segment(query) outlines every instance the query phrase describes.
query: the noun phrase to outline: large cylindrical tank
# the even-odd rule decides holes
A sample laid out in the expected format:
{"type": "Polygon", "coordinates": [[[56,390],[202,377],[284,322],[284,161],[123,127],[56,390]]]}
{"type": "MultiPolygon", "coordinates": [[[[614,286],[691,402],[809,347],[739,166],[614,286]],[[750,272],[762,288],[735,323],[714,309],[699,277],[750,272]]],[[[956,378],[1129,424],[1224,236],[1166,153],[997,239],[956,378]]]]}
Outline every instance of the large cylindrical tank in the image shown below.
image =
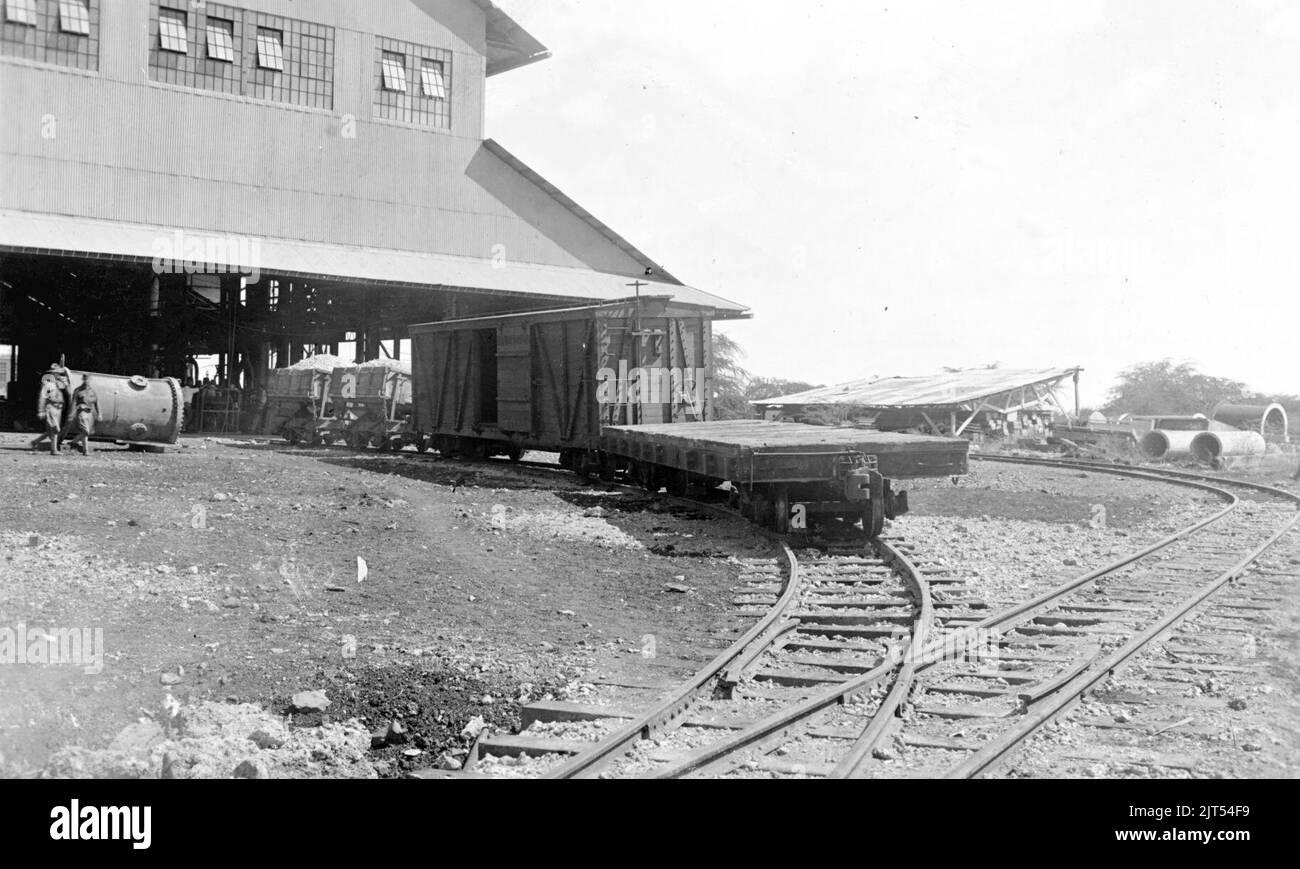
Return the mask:
{"type": "Polygon", "coordinates": [[[1285,410],[1280,404],[1256,405],[1231,404],[1225,402],[1216,406],[1211,415],[1212,419],[1243,430],[1257,431],[1268,441],[1285,443],[1288,439],[1288,418],[1285,410]]]}
{"type": "Polygon", "coordinates": [[[1222,457],[1231,456],[1260,455],[1266,453],[1267,445],[1263,436],[1256,432],[1232,431],[1214,431],[1199,433],[1192,443],[1192,453],[1199,461],[1212,462],[1222,457]]]}
{"type": "Polygon", "coordinates": [[[1154,460],[1171,460],[1191,457],[1193,440],[1202,432],[1192,431],[1169,431],[1156,429],[1144,435],[1139,442],[1140,450],[1146,458],[1154,460]]]}
{"type": "Polygon", "coordinates": [[[178,442],[184,419],[183,394],[179,381],[173,378],[155,379],[73,371],[69,371],[70,388],[74,391],[82,386],[84,377],[89,377],[89,384],[96,393],[102,420],[95,423],[93,440],[150,444],[174,444],[178,442]]]}

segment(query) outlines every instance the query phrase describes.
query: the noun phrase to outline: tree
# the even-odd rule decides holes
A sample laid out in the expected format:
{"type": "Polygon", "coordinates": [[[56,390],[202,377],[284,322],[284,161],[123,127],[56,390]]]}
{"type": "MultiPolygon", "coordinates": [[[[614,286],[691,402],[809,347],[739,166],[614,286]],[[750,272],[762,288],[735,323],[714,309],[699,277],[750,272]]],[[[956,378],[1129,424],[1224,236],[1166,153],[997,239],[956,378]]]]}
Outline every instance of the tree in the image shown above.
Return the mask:
{"type": "Polygon", "coordinates": [[[713,337],[714,383],[714,412],[717,419],[723,420],[752,418],[753,414],[744,394],[749,375],[739,362],[744,353],[738,343],[724,333],[715,330],[713,337]]]}
{"type": "Polygon", "coordinates": [[[750,401],[780,397],[804,392],[820,387],[816,385],[798,381],[791,381],[778,378],[754,377],[748,380],[744,390],[744,397],[750,401]]]}
{"type": "Polygon", "coordinates": [[[1152,414],[1176,414],[1209,413],[1214,405],[1222,401],[1242,401],[1250,399],[1251,394],[1245,383],[1201,374],[1192,365],[1165,360],[1143,363],[1130,367],[1121,373],[1119,382],[1111,391],[1104,412],[1112,416],[1127,413],[1152,414]]]}

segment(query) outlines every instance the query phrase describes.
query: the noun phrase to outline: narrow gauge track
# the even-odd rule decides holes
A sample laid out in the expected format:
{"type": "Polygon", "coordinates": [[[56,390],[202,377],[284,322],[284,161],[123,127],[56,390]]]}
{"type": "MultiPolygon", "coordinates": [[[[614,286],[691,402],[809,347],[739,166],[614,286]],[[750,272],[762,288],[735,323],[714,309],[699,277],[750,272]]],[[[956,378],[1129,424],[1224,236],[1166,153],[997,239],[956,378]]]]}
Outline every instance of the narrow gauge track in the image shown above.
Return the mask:
{"type": "Polygon", "coordinates": [[[823,761],[797,751],[785,751],[781,758],[764,758],[779,743],[851,734],[842,762],[850,767],[871,751],[909,689],[912,667],[905,662],[917,658],[927,640],[935,609],[927,574],[912,561],[905,545],[882,539],[872,554],[862,539],[841,541],[805,561],[784,541],[785,575],[753,578],[736,602],[742,606],[771,605],[747,633],[656,707],[548,773],[548,778],[711,775],[759,769],[791,774],[825,775],[830,772],[823,761]],[[746,748],[764,759],[750,760],[739,753],[746,748]]]}
{"type": "MultiPolygon", "coordinates": [[[[790,573],[765,618],[665,703],[549,773],[556,778],[629,773],[661,777],[728,774],[756,770],[841,778],[898,775],[872,759],[886,738],[908,749],[910,774],[925,777],[977,777],[993,769],[1046,724],[1073,709],[1083,697],[1235,579],[1300,521],[1300,497],[1271,487],[1186,472],[1130,469],[1085,462],[1007,458],[988,461],[1077,469],[1163,481],[1207,491],[1225,501],[1223,509],[1148,546],[1014,607],[990,614],[979,600],[956,598],[968,611],[943,610],[942,631],[933,630],[934,607],[930,584],[903,541],[879,540],[879,566],[862,557],[837,566],[833,556],[802,565],[787,547],[790,573]],[[825,610],[826,580],[848,576],[839,601],[848,605],[886,603],[862,598],[862,574],[892,563],[910,596],[909,630],[904,654],[847,661],[843,656],[867,653],[844,626],[826,641],[827,618],[794,602],[814,596],[825,610]],[[755,670],[752,683],[773,682],[787,690],[784,696],[761,688],[751,694],[780,704],[758,721],[724,716],[683,718],[690,707],[718,709],[717,697],[746,698],[745,670],[755,670]],[[831,653],[815,665],[842,664],[844,674],[836,681],[824,675],[804,681],[783,672],[787,650],[831,653]],[[684,752],[663,734],[685,725],[724,733],[684,752]],[[810,745],[818,741],[835,762],[808,760],[810,745]],[[640,750],[647,743],[670,747],[669,756],[640,750]],[[823,637],[810,646],[802,635],[811,633],[823,637]],[[1252,495],[1244,501],[1232,489],[1252,495]]],[[[859,617],[880,620],[862,630],[882,629],[882,622],[900,619],[901,589],[893,589],[894,605],[859,617]]],[[[754,603],[775,588],[755,588],[754,603]]],[[[959,587],[961,578],[942,576],[959,587]]]]}
{"type": "Polygon", "coordinates": [[[979,736],[974,742],[949,741],[932,765],[913,766],[912,774],[971,779],[995,769],[1047,724],[1074,710],[1085,696],[1205,604],[1231,582],[1244,576],[1252,564],[1300,522],[1300,496],[1269,486],[1183,471],[1121,468],[1094,462],[1011,458],[984,459],[1005,463],[1074,469],[1162,480],[1211,492],[1226,501],[1224,509],[1133,554],[967,629],[1001,631],[992,661],[943,661],[918,681],[911,717],[899,722],[905,739],[961,720],[967,733],[979,736]],[[1246,501],[1232,490],[1251,496],[1246,501]]]}

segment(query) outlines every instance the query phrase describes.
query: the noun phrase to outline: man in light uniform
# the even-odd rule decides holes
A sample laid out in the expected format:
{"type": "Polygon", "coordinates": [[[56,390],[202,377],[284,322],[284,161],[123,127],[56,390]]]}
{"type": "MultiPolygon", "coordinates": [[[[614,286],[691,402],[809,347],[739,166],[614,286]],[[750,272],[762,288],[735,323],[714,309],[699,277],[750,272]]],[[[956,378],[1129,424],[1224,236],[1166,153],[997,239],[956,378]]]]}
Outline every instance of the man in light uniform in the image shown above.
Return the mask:
{"type": "Polygon", "coordinates": [[[42,441],[48,439],[51,443],[51,453],[54,457],[59,455],[64,409],[67,402],[67,372],[59,364],[53,364],[43,378],[38,399],[37,412],[46,429],[45,433],[33,441],[31,447],[36,450],[42,441]]]}

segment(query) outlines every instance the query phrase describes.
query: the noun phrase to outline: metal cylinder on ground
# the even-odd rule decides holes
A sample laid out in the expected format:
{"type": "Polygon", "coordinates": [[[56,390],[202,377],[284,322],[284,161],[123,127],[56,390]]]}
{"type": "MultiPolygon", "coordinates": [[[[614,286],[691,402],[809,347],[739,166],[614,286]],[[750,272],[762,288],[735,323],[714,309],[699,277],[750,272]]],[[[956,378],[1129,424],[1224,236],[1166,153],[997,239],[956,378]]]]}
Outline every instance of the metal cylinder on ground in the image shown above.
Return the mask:
{"type": "Polygon", "coordinates": [[[174,444],[178,442],[184,418],[183,395],[179,381],[172,378],[151,379],[140,376],[131,377],[87,372],[69,371],[70,385],[74,391],[82,386],[84,378],[89,378],[89,384],[96,394],[101,419],[94,424],[94,440],[147,444],[174,444]]]}
{"type": "Polygon", "coordinates": [[[1191,457],[1193,440],[1203,432],[1178,430],[1172,431],[1156,429],[1147,433],[1139,440],[1139,447],[1144,457],[1153,460],[1173,460],[1191,457]]]}
{"type": "Polygon", "coordinates": [[[1239,429],[1259,432],[1267,440],[1277,442],[1287,442],[1289,421],[1285,410],[1280,404],[1258,405],[1232,404],[1224,402],[1216,406],[1210,415],[1212,419],[1239,429]]]}
{"type": "Polygon", "coordinates": [[[1256,432],[1234,431],[1211,431],[1198,434],[1192,444],[1192,453],[1199,461],[1212,462],[1224,457],[1254,455],[1263,455],[1267,449],[1267,444],[1263,436],[1256,432]]]}

